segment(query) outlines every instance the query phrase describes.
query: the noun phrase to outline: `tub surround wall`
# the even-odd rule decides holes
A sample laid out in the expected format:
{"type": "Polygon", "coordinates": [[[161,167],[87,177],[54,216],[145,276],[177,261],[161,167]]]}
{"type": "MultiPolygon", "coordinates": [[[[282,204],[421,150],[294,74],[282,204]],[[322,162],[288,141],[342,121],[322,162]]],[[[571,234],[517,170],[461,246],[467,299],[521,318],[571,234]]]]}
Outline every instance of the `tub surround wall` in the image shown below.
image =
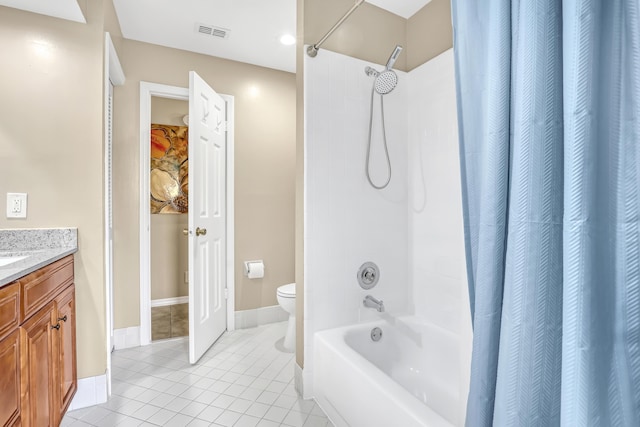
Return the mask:
{"type": "MultiPolygon", "coordinates": [[[[385,63],[395,45],[400,44],[406,47],[395,64],[398,70],[411,70],[452,47],[452,33],[450,4],[449,0],[432,0],[407,20],[367,3],[361,5],[324,44],[319,54],[326,50],[344,54],[375,63],[385,63]]],[[[299,367],[304,367],[304,341],[312,338],[305,338],[304,315],[304,242],[304,158],[306,154],[304,144],[304,103],[308,95],[304,93],[305,62],[308,57],[304,50],[304,44],[312,44],[317,42],[354,3],[349,0],[297,0],[297,38],[298,42],[296,83],[297,87],[296,110],[297,131],[296,136],[296,226],[295,247],[297,295],[297,338],[296,361],[299,367]]]]}
{"type": "MultiPolygon", "coordinates": [[[[367,65],[381,70],[382,66],[325,50],[315,58],[305,58],[305,253],[305,303],[304,314],[305,336],[311,338],[315,332],[380,317],[375,310],[363,307],[362,300],[368,293],[384,301],[387,316],[394,316],[406,310],[409,296],[407,264],[408,251],[407,220],[407,82],[405,73],[398,72],[400,81],[396,89],[384,98],[386,128],[393,173],[389,186],[381,191],[371,188],[365,176],[365,160],[367,144],[370,99],[373,81],[363,73],[367,65]],[[376,287],[368,291],[361,289],[355,277],[360,265],[368,261],[376,262],[381,270],[380,280],[376,287]]],[[[386,170],[378,117],[375,121],[371,171],[374,182],[384,182],[386,170]]],[[[305,371],[313,369],[313,338],[304,341],[305,371]]],[[[375,95],[376,110],[379,116],[379,96],[375,95]]]]}
{"type": "MultiPolygon", "coordinates": [[[[378,318],[395,323],[399,314],[409,312],[435,332],[429,345],[439,349],[440,363],[429,378],[428,392],[439,398],[433,401],[433,409],[455,425],[463,425],[468,387],[471,345],[471,325],[466,279],[457,130],[453,51],[449,50],[405,75],[401,72],[398,87],[384,99],[388,140],[394,174],[389,188],[381,191],[373,190],[366,181],[364,170],[369,112],[369,99],[372,81],[363,74],[366,62],[328,51],[313,59],[305,59],[305,184],[305,336],[311,338],[315,332],[378,318]],[[369,292],[360,289],[355,278],[360,263],[371,260],[381,266],[381,282],[369,292]],[[362,298],[366,293],[385,301],[386,312],[382,315],[362,307],[362,298]]],[[[313,339],[306,339],[304,345],[304,390],[309,395],[313,395],[313,339]]],[[[384,170],[384,165],[374,163],[373,170],[384,170]]],[[[374,127],[380,123],[376,117],[374,127]]]]}
{"type": "Polygon", "coordinates": [[[409,73],[409,170],[409,266],[413,311],[430,325],[442,330],[438,342],[433,345],[447,352],[448,365],[434,371],[430,388],[446,382],[453,384],[451,391],[438,402],[437,410],[457,425],[463,425],[469,384],[472,333],[466,273],[458,142],[454,63],[453,50],[450,49],[409,73]]]}

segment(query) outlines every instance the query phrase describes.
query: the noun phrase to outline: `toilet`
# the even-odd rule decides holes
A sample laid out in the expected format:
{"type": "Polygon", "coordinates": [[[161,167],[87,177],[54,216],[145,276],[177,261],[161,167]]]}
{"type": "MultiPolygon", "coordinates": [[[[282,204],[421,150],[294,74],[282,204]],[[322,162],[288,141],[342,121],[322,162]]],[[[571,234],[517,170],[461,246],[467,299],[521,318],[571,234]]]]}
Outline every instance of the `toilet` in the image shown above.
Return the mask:
{"type": "Polygon", "coordinates": [[[295,316],[296,294],[295,283],[291,283],[289,284],[283,285],[277,288],[277,300],[279,304],[289,315],[287,331],[284,339],[283,346],[288,351],[293,352],[295,349],[295,338],[296,330],[295,325],[296,321],[295,316]]]}

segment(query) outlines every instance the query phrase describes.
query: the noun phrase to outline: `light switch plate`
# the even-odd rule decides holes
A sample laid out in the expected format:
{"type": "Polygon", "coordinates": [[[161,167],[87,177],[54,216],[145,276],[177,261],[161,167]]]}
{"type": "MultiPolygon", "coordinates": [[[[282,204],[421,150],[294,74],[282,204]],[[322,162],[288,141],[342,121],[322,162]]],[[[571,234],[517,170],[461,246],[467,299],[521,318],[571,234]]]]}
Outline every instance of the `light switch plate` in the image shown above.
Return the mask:
{"type": "Polygon", "coordinates": [[[8,218],[27,218],[27,193],[7,193],[6,216],[8,218]]]}

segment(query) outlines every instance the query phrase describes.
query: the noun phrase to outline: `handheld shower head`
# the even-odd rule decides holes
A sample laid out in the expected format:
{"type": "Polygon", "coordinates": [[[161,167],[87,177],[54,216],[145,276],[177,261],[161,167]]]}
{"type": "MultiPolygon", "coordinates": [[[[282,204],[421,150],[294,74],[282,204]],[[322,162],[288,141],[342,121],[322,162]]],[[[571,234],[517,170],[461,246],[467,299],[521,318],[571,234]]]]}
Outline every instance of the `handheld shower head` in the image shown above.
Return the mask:
{"type": "Polygon", "coordinates": [[[391,70],[398,57],[403,49],[403,47],[399,45],[397,45],[388,60],[386,65],[386,69],[387,71],[391,70]]]}
{"type": "Polygon", "coordinates": [[[399,45],[397,45],[391,55],[384,70],[379,72],[371,67],[366,67],[365,70],[366,75],[375,77],[374,88],[378,94],[383,95],[390,93],[396,86],[398,82],[398,76],[392,69],[392,68],[403,48],[399,45]]]}

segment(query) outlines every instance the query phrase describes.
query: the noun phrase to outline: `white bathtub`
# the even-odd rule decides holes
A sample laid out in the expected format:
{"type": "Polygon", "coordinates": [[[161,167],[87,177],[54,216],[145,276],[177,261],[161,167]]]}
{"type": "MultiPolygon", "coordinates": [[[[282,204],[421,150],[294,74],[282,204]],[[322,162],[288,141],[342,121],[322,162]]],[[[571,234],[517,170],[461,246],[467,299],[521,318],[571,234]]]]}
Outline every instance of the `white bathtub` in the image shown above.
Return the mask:
{"type": "Polygon", "coordinates": [[[456,354],[456,342],[450,334],[440,328],[423,323],[412,317],[385,320],[317,332],[314,338],[314,352],[313,387],[316,400],[337,427],[349,426],[354,427],[400,427],[423,426],[433,427],[461,425],[463,421],[458,412],[459,388],[458,359],[451,356],[456,354]],[[382,329],[382,338],[375,343],[371,338],[371,331],[375,326],[382,329]]]}

